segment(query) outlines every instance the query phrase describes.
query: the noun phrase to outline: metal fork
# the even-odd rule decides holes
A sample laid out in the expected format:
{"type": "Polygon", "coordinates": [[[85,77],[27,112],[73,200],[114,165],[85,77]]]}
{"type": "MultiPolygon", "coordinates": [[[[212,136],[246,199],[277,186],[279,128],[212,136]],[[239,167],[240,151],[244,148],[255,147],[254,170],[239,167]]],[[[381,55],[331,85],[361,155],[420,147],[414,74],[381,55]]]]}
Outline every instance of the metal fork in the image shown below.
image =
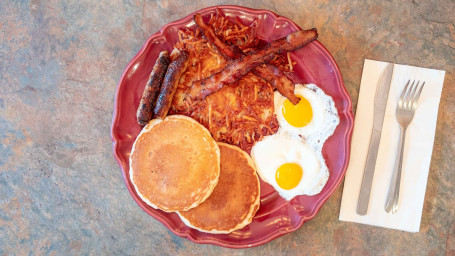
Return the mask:
{"type": "Polygon", "coordinates": [[[407,84],[403,90],[399,99],[396,111],[396,118],[400,126],[400,137],[399,141],[397,154],[396,158],[393,172],[386,201],[385,208],[386,212],[391,213],[396,213],[398,210],[398,206],[400,187],[402,169],[402,165],[404,144],[406,132],[408,126],[411,122],[414,116],[415,111],[417,107],[417,103],[425,83],[424,81],[420,87],[419,85],[420,81],[414,86],[415,82],[414,80],[409,88],[410,80],[408,80],[407,84]]]}

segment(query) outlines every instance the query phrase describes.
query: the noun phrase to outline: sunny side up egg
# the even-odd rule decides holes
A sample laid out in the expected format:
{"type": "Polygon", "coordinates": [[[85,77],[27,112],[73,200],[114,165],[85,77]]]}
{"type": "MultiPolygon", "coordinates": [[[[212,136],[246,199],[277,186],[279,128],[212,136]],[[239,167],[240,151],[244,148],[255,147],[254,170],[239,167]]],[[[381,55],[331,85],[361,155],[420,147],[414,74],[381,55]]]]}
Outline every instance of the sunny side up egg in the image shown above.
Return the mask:
{"type": "Polygon", "coordinates": [[[256,165],[258,173],[262,180],[272,185],[277,192],[288,201],[299,195],[314,195],[320,193],[329,178],[329,172],[322,154],[322,148],[324,143],[333,133],[339,123],[339,117],[333,99],[325,94],[323,90],[313,84],[302,85],[297,83],[294,94],[302,99],[295,106],[279,93],[275,92],[274,97],[275,111],[280,127],[276,134],[264,137],[264,139],[253,146],[251,155],[256,165]]]}
{"type": "Polygon", "coordinates": [[[328,179],[329,173],[322,156],[305,144],[301,138],[295,138],[283,133],[278,133],[274,135],[267,136],[253,147],[251,153],[252,158],[256,165],[257,171],[262,180],[272,185],[279,194],[288,201],[298,195],[314,195],[320,192],[328,179]]]}
{"type": "Polygon", "coordinates": [[[327,138],[331,136],[339,123],[339,119],[333,99],[329,96],[325,94],[323,90],[313,84],[296,84],[294,94],[301,98],[300,102],[294,105],[287,99],[279,93],[275,92],[274,97],[275,113],[280,126],[280,130],[291,134],[301,136],[308,145],[316,150],[322,150],[323,145],[327,138]]]}

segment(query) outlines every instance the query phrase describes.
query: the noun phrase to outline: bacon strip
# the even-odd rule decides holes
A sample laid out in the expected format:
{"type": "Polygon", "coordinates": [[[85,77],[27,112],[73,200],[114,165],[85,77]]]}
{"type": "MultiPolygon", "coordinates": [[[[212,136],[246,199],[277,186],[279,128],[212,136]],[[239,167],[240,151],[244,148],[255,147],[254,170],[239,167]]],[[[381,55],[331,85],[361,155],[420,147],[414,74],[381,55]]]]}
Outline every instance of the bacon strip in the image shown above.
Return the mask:
{"type": "Polygon", "coordinates": [[[245,56],[240,59],[236,59],[232,61],[221,71],[207,78],[194,82],[188,93],[189,97],[194,100],[198,100],[203,99],[209,95],[214,93],[221,89],[226,84],[231,84],[237,81],[247,73],[261,64],[266,63],[273,59],[274,55],[298,49],[315,40],[318,35],[315,28],[308,30],[302,30],[292,33],[286,37],[273,41],[269,45],[262,49],[245,56]]]}
{"type": "MultiPolygon", "coordinates": [[[[291,101],[295,106],[300,100],[294,93],[295,85],[281,70],[274,66],[269,64],[264,65],[266,66],[257,66],[254,70],[253,68],[253,73],[261,78],[276,88],[283,95],[291,101]]],[[[217,36],[213,27],[205,23],[204,22],[202,17],[198,12],[194,17],[194,21],[201,29],[208,41],[214,44],[220,52],[225,58],[233,60],[241,57],[246,55],[241,49],[234,45],[231,45],[220,40],[217,36]]]]}
{"type": "Polygon", "coordinates": [[[165,75],[170,62],[169,53],[166,51],[162,51],[156,61],[144,90],[139,106],[137,110],[137,120],[140,125],[145,125],[152,119],[153,115],[153,109],[162,84],[163,79],[165,75]]]}
{"type": "Polygon", "coordinates": [[[170,64],[168,69],[165,75],[163,83],[154,110],[154,118],[158,118],[163,119],[167,114],[169,110],[176,90],[181,76],[186,70],[188,63],[189,55],[188,51],[181,51],[170,64]]]}
{"type": "Polygon", "coordinates": [[[286,97],[292,104],[296,105],[301,99],[294,94],[295,87],[295,83],[286,76],[282,70],[273,65],[269,64],[265,64],[265,67],[260,66],[256,67],[253,71],[254,74],[263,79],[277,89],[279,93],[286,97]]]}
{"type": "Polygon", "coordinates": [[[295,84],[285,75],[283,71],[276,67],[267,63],[265,67],[261,66],[256,67],[253,71],[254,74],[263,79],[277,89],[279,93],[287,98],[294,105],[300,102],[300,98],[294,94],[295,84]]]}
{"type": "Polygon", "coordinates": [[[213,27],[204,23],[202,16],[198,13],[196,14],[195,14],[193,18],[195,22],[202,30],[207,40],[215,45],[223,56],[227,57],[230,59],[234,59],[239,58],[244,55],[243,51],[239,48],[236,46],[228,44],[220,40],[217,36],[213,27]]]}

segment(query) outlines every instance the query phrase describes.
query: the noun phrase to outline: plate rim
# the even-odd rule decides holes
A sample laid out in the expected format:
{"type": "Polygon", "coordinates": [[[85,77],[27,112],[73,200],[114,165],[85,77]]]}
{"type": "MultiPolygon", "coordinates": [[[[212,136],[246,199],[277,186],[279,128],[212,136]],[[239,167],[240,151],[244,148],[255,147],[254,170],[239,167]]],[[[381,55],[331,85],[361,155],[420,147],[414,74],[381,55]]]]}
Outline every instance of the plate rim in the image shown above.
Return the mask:
{"type": "Polygon", "coordinates": [[[216,5],[203,8],[195,11],[179,19],[166,24],[158,31],[149,37],[135,56],[129,62],[122,74],[117,85],[114,101],[114,108],[111,125],[110,133],[113,145],[113,153],[116,160],[120,167],[125,184],[130,194],[139,206],[143,210],[160,222],[169,230],[173,233],[178,236],[199,244],[211,244],[228,248],[233,248],[237,249],[244,248],[248,248],[262,245],[286,234],[293,232],[298,229],[307,221],[315,217],[325,203],[339,187],[346,173],[350,157],[350,150],[354,119],[352,111],[352,100],[344,84],[342,76],[338,65],[328,50],[318,40],[312,41],[334,66],[336,80],[341,84],[340,90],[343,96],[348,99],[346,109],[347,125],[348,129],[343,133],[343,141],[346,141],[344,151],[346,156],[341,169],[341,178],[335,182],[332,190],[328,191],[327,197],[317,202],[314,210],[311,215],[307,216],[301,217],[298,223],[295,227],[284,229],[280,229],[257,242],[249,244],[229,243],[225,241],[217,239],[196,238],[189,233],[180,233],[172,228],[170,223],[168,223],[167,219],[160,216],[154,216],[147,208],[143,207],[139,199],[133,196],[134,192],[132,187],[128,185],[128,178],[124,170],[125,164],[118,158],[119,143],[119,139],[116,135],[114,129],[118,123],[119,115],[119,103],[118,103],[120,88],[125,78],[139,57],[143,55],[145,51],[152,41],[159,37],[168,28],[183,24],[191,16],[198,12],[203,13],[218,9],[222,10],[225,9],[242,11],[246,11],[251,14],[261,14],[265,13],[272,16],[276,20],[280,19],[290,23],[296,30],[302,30],[295,22],[285,16],[281,16],[272,11],[263,9],[257,9],[236,5],[216,5]]]}

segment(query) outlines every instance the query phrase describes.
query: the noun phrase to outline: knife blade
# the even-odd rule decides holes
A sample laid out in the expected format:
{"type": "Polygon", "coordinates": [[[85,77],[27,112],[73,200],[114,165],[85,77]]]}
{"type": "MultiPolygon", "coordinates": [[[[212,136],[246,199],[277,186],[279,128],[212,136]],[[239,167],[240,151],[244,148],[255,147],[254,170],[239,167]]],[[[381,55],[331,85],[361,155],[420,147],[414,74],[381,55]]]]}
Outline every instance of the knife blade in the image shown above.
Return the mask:
{"type": "Polygon", "coordinates": [[[374,112],[373,127],[370,139],[370,143],[364,170],[361,187],[358,199],[356,212],[360,215],[364,215],[367,213],[375,168],[378,150],[384,118],[388,95],[390,87],[394,64],[389,63],[382,73],[377,84],[374,103],[374,112]]]}

